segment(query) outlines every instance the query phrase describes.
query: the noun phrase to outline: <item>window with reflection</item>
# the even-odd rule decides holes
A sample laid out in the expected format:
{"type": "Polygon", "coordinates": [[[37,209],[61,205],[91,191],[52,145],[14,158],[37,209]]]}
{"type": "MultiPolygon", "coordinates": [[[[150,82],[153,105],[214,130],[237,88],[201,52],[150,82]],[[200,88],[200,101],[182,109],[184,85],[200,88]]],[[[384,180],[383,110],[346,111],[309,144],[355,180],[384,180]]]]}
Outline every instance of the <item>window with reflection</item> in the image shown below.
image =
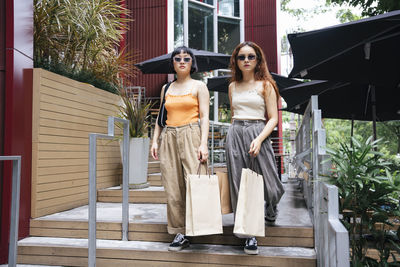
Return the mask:
{"type": "Polygon", "coordinates": [[[211,5],[213,5],[213,0],[196,0],[196,1],[211,5]]]}
{"type": "Polygon", "coordinates": [[[223,17],[219,17],[218,22],[218,49],[219,53],[230,54],[232,53],[234,49],[240,42],[240,21],[238,20],[225,18],[223,17]]]}
{"type": "Polygon", "coordinates": [[[184,41],[183,22],[183,0],[174,0],[174,47],[184,46],[184,41]]]}
{"type": "Polygon", "coordinates": [[[240,17],[239,8],[239,0],[218,0],[218,5],[219,11],[218,9],[218,14],[224,16],[236,17],[240,17]]]}
{"type": "Polygon", "coordinates": [[[189,37],[188,35],[189,43],[189,47],[202,50],[213,51],[213,9],[197,4],[193,2],[189,2],[189,37]]]}

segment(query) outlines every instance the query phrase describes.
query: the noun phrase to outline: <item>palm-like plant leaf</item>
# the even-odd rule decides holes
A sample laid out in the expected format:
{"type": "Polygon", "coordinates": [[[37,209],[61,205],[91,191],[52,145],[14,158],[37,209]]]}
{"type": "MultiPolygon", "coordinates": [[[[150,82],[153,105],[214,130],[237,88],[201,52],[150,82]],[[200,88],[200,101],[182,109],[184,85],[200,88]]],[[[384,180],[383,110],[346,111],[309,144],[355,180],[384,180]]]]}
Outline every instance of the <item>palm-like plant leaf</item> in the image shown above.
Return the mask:
{"type": "Polygon", "coordinates": [[[148,130],[150,127],[150,117],[149,110],[154,105],[146,100],[142,103],[136,98],[129,98],[125,92],[121,92],[122,105],[119,105],[120,117],[129,121],[130,123],[130,137],[136,138],[139,137],[148,137],[148,130]]]}
{"type": "Polygon", "coordinates": [[[135,74],[134,57],[118,49],[124,33],[128,30],[129,14],[128,10],[120,4],[120,0],[92,0],[88,1],[74,0],[34,0],[34,58],[35,66],[44,66],[51,70],[53,66],[61,65],[66,71],[76,74],[89,72],[102,81],[116,85],[121,77],[129,78],[135,74]]]}

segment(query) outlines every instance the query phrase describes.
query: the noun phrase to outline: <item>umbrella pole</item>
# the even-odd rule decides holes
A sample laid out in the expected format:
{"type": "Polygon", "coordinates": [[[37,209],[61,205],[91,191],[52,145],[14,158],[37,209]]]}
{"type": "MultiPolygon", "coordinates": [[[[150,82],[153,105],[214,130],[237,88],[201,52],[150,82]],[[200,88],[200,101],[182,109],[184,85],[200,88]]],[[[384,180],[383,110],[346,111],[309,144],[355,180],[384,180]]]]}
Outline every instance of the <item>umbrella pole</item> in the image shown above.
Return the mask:
{"type": "Polygon", "coordinates": [[[353,146],[353,141],[352,141],[354,134],[354,114],[352,114],[351,125],[351,138],[350,143],[352,148],[353,146]]]}
{"type": "Polygon", "coordinates": [[[351,127],[351,137],[353,137],[354,133],[354,114],[352,114],[351,127]]]}
{"type": "Polygon", "coordinates": [[[372,116],[373,130],[373,137],[374,141],[377,140],[376,129],[376,100],[375,91],[375,87],[374,85],[370,85],[371,93],[372,112],[372,116]]]}

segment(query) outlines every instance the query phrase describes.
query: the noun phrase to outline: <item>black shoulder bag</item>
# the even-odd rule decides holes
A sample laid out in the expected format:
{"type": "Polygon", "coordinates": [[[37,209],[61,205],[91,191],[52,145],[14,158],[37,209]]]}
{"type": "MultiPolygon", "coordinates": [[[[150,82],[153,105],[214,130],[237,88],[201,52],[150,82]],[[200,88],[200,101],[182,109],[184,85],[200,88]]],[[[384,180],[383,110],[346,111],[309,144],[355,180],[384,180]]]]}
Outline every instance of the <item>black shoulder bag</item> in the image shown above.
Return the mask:
{"type": "Polygon", "coordinates": [[[166,122],[167,118],[167,110],[165,108],[165,99],[166,93],[168,89],[172,82],[168,82],[166,86],[165,85],[163,100],[160,107],[158,116],[157,123],[160,127],[165,127],[166,122]]]}

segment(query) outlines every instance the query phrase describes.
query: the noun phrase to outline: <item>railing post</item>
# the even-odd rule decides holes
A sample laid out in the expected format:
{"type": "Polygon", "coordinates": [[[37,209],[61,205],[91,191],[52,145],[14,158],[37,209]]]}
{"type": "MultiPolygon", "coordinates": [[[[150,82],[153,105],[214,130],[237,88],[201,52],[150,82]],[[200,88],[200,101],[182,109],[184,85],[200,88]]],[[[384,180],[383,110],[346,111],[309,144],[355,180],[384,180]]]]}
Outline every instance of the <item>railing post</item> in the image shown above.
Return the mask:
{"type": "Polygon", "coordinates": [[[122,161],[123,165],[123,181],[122,186],[123,192],[122,215],[122,240],[128,240],[129,224],[129,202],[128,204],[129,196],[128,180],[129,174],[129,168],[128,164],[129,160],[129,121],[120,118],[112,117],[108,117],[108,135],[93,133],[89,134],[89,213],[88,224],[89,228],[88,245],[88,266],[92,267],[96,266],[96,207],[97,194],[96,185],[96,163],[97,159],[96,154],[96,146],[97,138],[110,139],[114,139],[114,125],[115,121],[119,122],[123,124],[123,157],[122,161]]]}
{"type": "Polygon", "coordinates": [[[318,105],[318,101],[317,96],[312,96],[311,101],[311,106],[317,108],[312,111],[312,148],[312,167],[314,182],[314,195],[313,199],[314,207],[315,248],[317,255],[317,266],[338,267],[344,267],[349,266],[349,247],[348,232],[338,218],[339,212],[338,204],[339,200],[337,187],[332,185],[327,184],[321,180],[321,174],[324,175],[328,174],[330,167],[327,161],[328,157],[325,150],[326,144],[326,130],[322,128],[321,111],[317,109],[318,105]]]}
{"type": "Polygon", "coordinates": [[[96,169],[97,157],[96,158],[97,149],[96,148],[97,134],[89,134],[89,212],[88,225],[89,229],[88,252],[88,266],[92,267],[96,266],[96,222],[97,218],[96,209],[97,209],[96,204],[97,195],[96,188],[96,169]]]}
{"type": "Polygon", "coordinates": [[[123,193],[122,214],[122,240],[124,241],[128,241],[129,223],[129,149],[129,144],[130,140],[129,131],[129,123],[127,123],[125,128],[124,126],[123,131],[123,137],[124,135],[123,142],[123,175],[122,188],[123,193]]]}
{"type": "Polygon", "coordinates": [[[214,174],[214,122],[211,124],[212,128],[212,133],[211,148],[211,173],[214,174]]]}
{"type": "Polygon", "coordinates": [[[21,166],[21,156],[0,156],[0,161],[12,160],[12,183],[10,221],[9,249],[8,260],[8,266],[12,267],[16,267],[17,257],[17,244],[18,240],[19,220],[20,195],[20,186],[21,180],[20,182],[21,166]]]}
{"type": "Polygon", "coordinates": [[[304,161],[311,162],[311,174],[309,179],[305,184],[303,191],[314,225],[314,233],[315,248],[317,256],[317,266],[342,267],[349,266],[349,245],[348,232],[338,218],[338,200],[337,187],[324,183],[321,179],[321,174],[328,174],[330,168],[325,149],[326,143],[326,133],[322,125],[321,112],[318,108],[318,96],[312,96],[306,109],[298,132],[296,136],[296,154],[295,161],[298,171],[305,170],[304,161]]]}

